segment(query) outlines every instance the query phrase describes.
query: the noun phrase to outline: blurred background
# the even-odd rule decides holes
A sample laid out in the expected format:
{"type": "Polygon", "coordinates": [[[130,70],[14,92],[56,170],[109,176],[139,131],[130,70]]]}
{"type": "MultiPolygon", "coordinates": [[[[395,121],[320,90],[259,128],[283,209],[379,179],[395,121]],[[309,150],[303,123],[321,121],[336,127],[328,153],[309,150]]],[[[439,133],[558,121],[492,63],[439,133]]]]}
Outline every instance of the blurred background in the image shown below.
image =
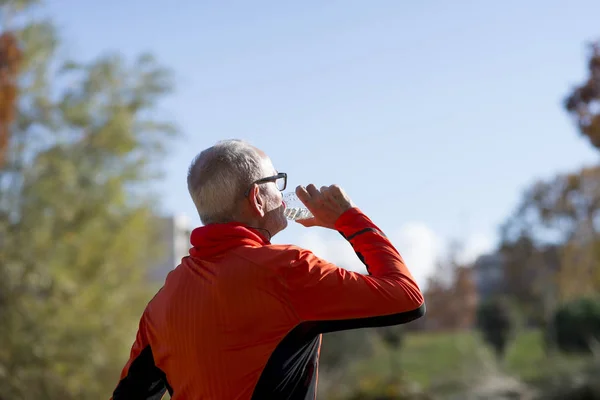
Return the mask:
{"type": "MultiPolygon", "coordinates": [[[[289,173],[289,190],[300,184],[341,184],[355,201],[392,239],[426,294],[427,316],[403,327],[351,331],[325,335],[319,377],[319,399],[600,399],[600,165],[600,2],[591,0],[422,2],[346,0],[309,2],[152,0],[140,1],[0,0],[0,399],[107,399],[114,390],[133,341],[142,310],[189,248],[189,232],[200,224],[186,187],[187,166],[198,152],[224,138],[245,138],[271,156],[278,170],[289,173]]],[[[299,244],[343,268],[367,272],[338,233],[292,225],[272,242],[299,244]]]]}

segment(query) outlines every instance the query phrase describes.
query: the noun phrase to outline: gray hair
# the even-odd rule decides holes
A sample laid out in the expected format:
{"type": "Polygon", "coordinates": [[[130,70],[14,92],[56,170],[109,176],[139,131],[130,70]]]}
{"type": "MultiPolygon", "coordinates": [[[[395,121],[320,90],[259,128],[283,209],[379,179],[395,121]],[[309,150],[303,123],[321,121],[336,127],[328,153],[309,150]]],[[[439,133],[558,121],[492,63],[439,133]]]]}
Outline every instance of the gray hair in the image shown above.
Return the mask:
{"type": "Polygon", "coordinates": [[[256,180],[260,179],[262,174],[261,157],[257,149],[245,141],[234,139],[217,142],[214,146],[203,151],[195,157],[189,168],[187,180],[188,190],[196,207],[203,224],[234,222],[237,204],[243,196],[245,190],[256,180]]]}

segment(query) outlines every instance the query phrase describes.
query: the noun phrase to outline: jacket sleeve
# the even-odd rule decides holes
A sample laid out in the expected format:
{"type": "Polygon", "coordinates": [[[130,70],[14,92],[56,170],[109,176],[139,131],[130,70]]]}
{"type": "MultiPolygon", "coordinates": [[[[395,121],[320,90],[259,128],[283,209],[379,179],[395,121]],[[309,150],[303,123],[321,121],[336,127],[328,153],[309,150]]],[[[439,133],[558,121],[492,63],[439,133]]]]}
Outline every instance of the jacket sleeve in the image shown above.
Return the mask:
{"type": "Polygon", "coordinates": [[[145,330],[144,317],[142,317],[136,338],[131,350],[130,357],[122,371],[119,383],[115,389],[110,400],[124,400],[129,399],[152,400],[161,400],[169,387],[168,387],[164,373],[155,365],[151,347],[145,335],[145,330]]]}
{"type": "Polygon", "coordinates": [[[302,322],[313,321],[318,323],[320,333],[349,329],[395,325],[409,322],[425,315],[425,306],[423,296],[418,286],[397,250],[375,224],[356,207],[342,214],[336,223],[336,229],[349,241],[358,257],[366,265],[369,275],[351,272],[318,258],[309,251],[300,249],[297,257],[285,274],[285,283],[290,303],[302,322]]]}

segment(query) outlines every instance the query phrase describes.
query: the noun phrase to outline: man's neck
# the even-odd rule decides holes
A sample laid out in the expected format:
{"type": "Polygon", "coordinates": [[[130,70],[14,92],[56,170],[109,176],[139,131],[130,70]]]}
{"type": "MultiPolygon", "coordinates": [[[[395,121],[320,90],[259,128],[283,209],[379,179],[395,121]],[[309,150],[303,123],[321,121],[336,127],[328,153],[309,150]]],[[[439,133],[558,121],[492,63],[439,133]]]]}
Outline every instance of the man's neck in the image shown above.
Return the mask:
{"type": "Polygon", "coordinates": [[[261,227],[259,221],[253,219],[245,218],[235,218],[235,222],[243,225],[256,231],[257,235],[258,234],[267,241],[270,242],[273,235],[271,233],[268,229],[261,227]]]}
{"type": "Polygon", "coordinates": [[[268,242],[270,243],[272,236],[271,232],[268,230],[264,228],[260,228],[249,224],[245,224],[248,228],[252,228],[253,229],[268,242]]]}
{"type": "Polygon", "coordinates": [[[232,214],[231,222],[237,223],[253,229],[263,238],[269,243],[273,235],[269,230],[261,226],[261,220],[253,217],[245,210],[240,212],[232,214]]]}

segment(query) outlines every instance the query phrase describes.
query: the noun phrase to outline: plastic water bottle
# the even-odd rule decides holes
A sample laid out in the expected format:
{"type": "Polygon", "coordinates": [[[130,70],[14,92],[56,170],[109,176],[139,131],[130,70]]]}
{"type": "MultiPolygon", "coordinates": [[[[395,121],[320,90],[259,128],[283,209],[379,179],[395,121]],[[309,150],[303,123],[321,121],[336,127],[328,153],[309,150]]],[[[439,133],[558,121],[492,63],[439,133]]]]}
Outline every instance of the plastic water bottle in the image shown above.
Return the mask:
{"type": "Polygon", "coordinates": [[[283,201],[286,207],[284,211],[284,216],[289,220],[299,220],[311,218],[313,217],[312,213],[310,212],[298,198],[294,192],[290,192],[283,195],[283,201]]]}

